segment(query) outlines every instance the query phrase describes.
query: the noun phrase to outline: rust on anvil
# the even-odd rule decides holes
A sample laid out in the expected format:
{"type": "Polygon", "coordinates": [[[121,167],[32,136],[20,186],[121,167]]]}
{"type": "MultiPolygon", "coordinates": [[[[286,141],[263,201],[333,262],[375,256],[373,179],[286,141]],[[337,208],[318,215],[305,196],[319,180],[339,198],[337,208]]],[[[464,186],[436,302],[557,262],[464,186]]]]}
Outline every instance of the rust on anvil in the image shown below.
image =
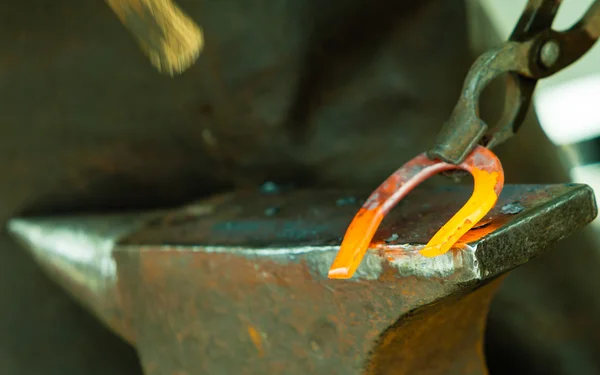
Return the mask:
{"type": "Polygon", "coordinates": [[[482,371],[484,367],[483,342],[487,313],[492,297],[504,277],[504,275],[471,293],[458,295],[447,298],[438,303],[426,306],[405,317],[385,332],[379,341],[369,364],[366,374],[371,375],[421,374],[439,374],[478,375],[486,373],[482,371]],[[429,358],[431,362],[426,369],[421,362],[429,358]],[[424,369],[428,372],[418,372],[414,369],[424,369]],[[451,354],[446,351],[449,346],[452,350],[451,354]],[[413,347],[415,341],[419,343],[413,347]]]}
{"type": "Polygon", "coordinates": [[[15,237],[19,239],[67,290],[137,348],[146,375],[182,373],[205,374],[221,373],[236,374],[390,374],[399,372],[421,374],[485,374],[481,343],[487,306],[494,288],[488,282],[542,252],[547,246],[593,220],[597,211],[592,190],[584,185],[508,186],[504,189],[495,208],[488,215],[489,224],[468,232],[451,252],[430,259],[418,253],[432,235],[468,199],[470,188],[415,189],[383,222],[365,259],[351,280],[329,280],[326,274],[338,249],[342,235],[365,195],[344,191],[294,191],[266,194],[254,191],[224,195],[165,212],[139,214],[124,220],[119,216],[13,219],[8,226],[15,237]],[[519,201],[524,209],[516,214],[502,214],[501,207],[519,201]],[[280,208],[273,216],[264,213],[270,206],[280,208]],[[349,204],[339,204],[341,198],[354,197],[349,204]]]}

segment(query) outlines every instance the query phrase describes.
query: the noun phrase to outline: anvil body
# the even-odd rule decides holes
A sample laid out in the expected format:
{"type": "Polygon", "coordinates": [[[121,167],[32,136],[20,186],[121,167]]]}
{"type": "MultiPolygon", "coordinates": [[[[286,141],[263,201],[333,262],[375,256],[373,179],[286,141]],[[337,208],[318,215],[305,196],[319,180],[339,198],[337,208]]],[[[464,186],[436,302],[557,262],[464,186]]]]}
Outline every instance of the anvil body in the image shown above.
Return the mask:
{"type": "Polygon", "coordinates": [[[13,219],[9,226],[12,233],[27,246],[51,275],[102,321],[137,348],[145,372],[150,375],[191,374],[486,374],[482,343],[488,305],[500,276],[543,252],[550,245],[593,220],[597,212],[592,190],[584,185],[569,184],[544,186],[506,186],[495,208],[446,255],[425,259],[418,251],[469,196],[469,188],[416,189],[385,219],[356,275],[351,280],[329,280],[326,274],[349,223],[366,194],[346,191],[300,190],[260,192],[250,191],[225,194],[174,209],[126,214],[13,219]]]}

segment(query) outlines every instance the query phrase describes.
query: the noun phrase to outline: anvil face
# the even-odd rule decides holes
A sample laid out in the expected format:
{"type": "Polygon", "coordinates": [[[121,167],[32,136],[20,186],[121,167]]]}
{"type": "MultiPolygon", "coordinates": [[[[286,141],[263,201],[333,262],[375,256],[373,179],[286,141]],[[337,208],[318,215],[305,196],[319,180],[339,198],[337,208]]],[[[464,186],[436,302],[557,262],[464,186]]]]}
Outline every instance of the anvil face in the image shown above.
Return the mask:
{"type": "Polygon", "coordinates": [[[328,280],[327,272],[349,223],[366,194],[336,191],[243,192],[220,196],[173,210],[125,215],[14,219],[9,226],[13,234],[24,243],[61,284],[108,325],[137,348],[146,374],[364,374],[416,373],[421,374],[485,374],[481,343],[487,307],[499,276],[537,256],[551,244],[593,220],[597,212],[592,190],[588,186],[571,184],[546,186],[506,186],[498,203],[482,223],[466,235],[452,251],[436,258],[425,258],[417,251],[467,199],[471,191],[466,188],[416,189],[385,219],[356,275],[350,280],[328,280]]]}

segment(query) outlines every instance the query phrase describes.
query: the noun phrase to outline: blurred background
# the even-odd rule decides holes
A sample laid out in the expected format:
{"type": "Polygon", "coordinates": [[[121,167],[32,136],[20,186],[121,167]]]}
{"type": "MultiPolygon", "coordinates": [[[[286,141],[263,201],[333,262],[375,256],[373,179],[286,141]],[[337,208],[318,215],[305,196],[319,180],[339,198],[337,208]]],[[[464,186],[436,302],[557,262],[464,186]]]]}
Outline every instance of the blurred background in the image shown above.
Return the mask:
{"type": "MultiPolygon", "coordinates": [[[[0,3],[0,111],[0,169],[2,173],[0,216],[2,223],[15,215],[118,210],[169,206],[237,187],[256,186],[267,180],[304,186],[374,187],[401,163],[431,146],[436,133],[453,108],[468,68],[478,54],[506,39],[525,5],[525,0],[387,1],[348,0],[178,1],[182,8],[205,29],[206,46],[199,61],[183,75],[173,78],[158,74],[123,26],[102,0],[27,0],[0,3]]],[[[590,226],[558,244],[554,250],[511,273],[492,304],[485,348],[491,374],[600,375],[600,260],[597,228],[590,226]]],[[[4,234],[0,238],[0,374],[66,374],[97,375],[142,374],[135,351],[101,325],[52,282],[25,253],[4,234]]],[[[519,135],[497,149],[510,183],[562,183],[570,180],[587,183],[600,192],[600,45],[596,45],[580,62],[539,84],[533,107],[519,135]]],[[[570,26],[590,4],[590,0],[564,0],[556,25],[558,29],[570,26]]],[[[504,102],[501,82],[487,91],[481,109],[483,118],[497,116],[504,102]]],[[[451,183],[441,177],[436,183],[451,183]]]]}

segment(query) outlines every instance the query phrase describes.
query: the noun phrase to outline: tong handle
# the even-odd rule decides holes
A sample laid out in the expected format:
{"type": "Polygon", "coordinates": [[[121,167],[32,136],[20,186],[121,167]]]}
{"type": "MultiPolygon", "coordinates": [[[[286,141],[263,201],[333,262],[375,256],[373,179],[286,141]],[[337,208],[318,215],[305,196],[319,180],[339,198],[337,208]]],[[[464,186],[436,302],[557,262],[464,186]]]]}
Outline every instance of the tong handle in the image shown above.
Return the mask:
{"type": "Polygon", "coordinates": [[[452,164],[460,164],[473,149],[479,144],[492,148],[502,143],[514,135],[522,124],[527,112],[538,80],[549,76],[563,69],[579,59],[592,47],[599,37],[600,31],[600,0],[594,2],[580,21],[567,31],[560,32],[550,29],[562,0],[529,0],[527,5],[508,41],[498,48],[484,53],[473,64],[465,80],[461,95],[449,119],[442,128],[436,139],[435,145],[427,153],[431,159],[439,159],[452,164]],[[482,91],[490,82],[504,73],[508,73],[506,81],[506,99],[502,116],[495,127],[491,128],[479,117],[479,101],[482,91]]]}

